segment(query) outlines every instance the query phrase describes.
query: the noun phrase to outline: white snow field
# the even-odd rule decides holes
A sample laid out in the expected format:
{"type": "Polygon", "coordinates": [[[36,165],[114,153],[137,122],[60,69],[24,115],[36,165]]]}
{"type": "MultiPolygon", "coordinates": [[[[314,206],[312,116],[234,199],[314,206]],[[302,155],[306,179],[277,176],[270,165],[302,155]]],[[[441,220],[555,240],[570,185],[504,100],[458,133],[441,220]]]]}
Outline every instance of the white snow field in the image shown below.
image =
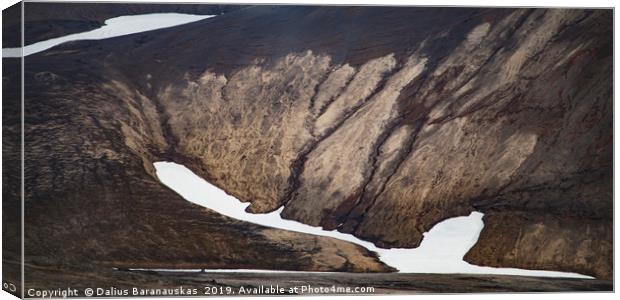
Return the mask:
{"type": "Polygon", "coordinates": [[[123,16],[112,18],[105,21],[105,25],[99,28],[86,32],[72,34],[39,42],[23,47],[23,54],[21,47],[11,48],[2,48],[2,57],[18,57],[31,55],[46,50],[63,43],[71,41],[86,40],[98,40],[164,28],[176,26],[216,16],[214,15],[197,15],[173,13],[155,13],[150,14],[123,16]]]}
{"type": "MultiPolygon", "coordinates": [[[[514,268],[497,268],[476,266],[463,261],[463,257],[470,248],[475,244],[484,225],[482,219],[483,214],[479,212],[473,212],[468,216],[450,218],[435,225],[425,236],[420,246],[413,249],[397,248],[387,249],[379,248],[368,242],[349,234],[341,233],[335,230],[330,231],[289,220],[279,217],[283,207],[273,212],[265,214],[254,214],[244,211],[250,203],[244,203],[203,179],[184,166],[170,162],[155,162],[155,166],[157,175],[161,182],[189,201],[222,214],[236,219],[270,227],[322,236],[327,236],[355,243],[379,254],[381,261],[405,273],[465,273],[557,277],[588,278],[592,277],[575,273],[518,269],[514,268]]],[[[234,270],[207,270],[211,272],[280,272],[276,270],[255,270],[238,269],[234,270]]]]}

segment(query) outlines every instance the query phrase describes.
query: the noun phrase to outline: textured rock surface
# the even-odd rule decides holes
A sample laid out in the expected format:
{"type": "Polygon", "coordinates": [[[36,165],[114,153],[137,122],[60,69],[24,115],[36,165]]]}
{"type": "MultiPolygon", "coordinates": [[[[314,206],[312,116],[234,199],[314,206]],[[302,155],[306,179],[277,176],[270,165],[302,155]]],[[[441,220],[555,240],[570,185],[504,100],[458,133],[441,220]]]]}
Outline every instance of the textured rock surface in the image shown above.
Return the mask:
{"type": "MultiPolygon", "coordinates": [[[[181,84],[169,85],[158,95],[168,113],[172,134],[178,142],[177,151],[200,160],[207,167],[204,175],[239,198],[252,202],[250,210],[257,212],[271,211],[285,204],[283,216],[310,224],[352,233],[386,247],[416,247],[425,231],[441,220],[479,210],[488,214],[483,238],[466,258],[479,264],[576,271],[602,277],[611,277],[612,200],[611,195],[611,60],[610,17],[607,11],[556,10],[494,10],[471,13],[462,10],[451,26],[409,43],[386,46],[406,25],[384,28],[387,38],[370,39],[358,37],[342,48],[311,47],[272,59],[258,58],[230,71],[214,66],[181,84]],[[535,219],[541,232],[528,231],[520,226],[499,225],[495,213],[535,219]],[[505,238],[520,233],[527,246],[505,238]],[[345,59],[337,59],[343,49],[351,50],[345,59]],[[523,255],[507,260],[514,251],[523,255]],[[583,225],[597,229],[584,231],[583,225]]],[[[358,12],[371,25],[390,19],[409,19],[419,11],[400,13],[388,10],[375,14],[358,12]]],[[[303,22],[284,34],[305,29],[303,21],[327,23],[334,10],[320,9],[298,17],[303,22]]],[[[357,16],[342,20],[363,26],[357,16]]],[[[261,37],[245,42],[251,46],[262,41],[261,37]]],[[[300,37],[299,44],[313,43],[300,37]]],[[[372,36],[377,30],[368,30],[365,35],[372,36]]],[[[336,27],[336,35],[346,29],[336,27]]]]}
{"type": "Polygon", "coordinates": [[[507,267],[514,266],[536,269],[562,269],[594,274],[612,274],[613,267],[608,258],[597,253],[613,253],[611,227],[596,220],[575,220],[567,216],[562,217],[546,216],[535,213],[518,213],[494,212],[485,215],[484,221],[487,225],[478,242],[465,257],[466,260],[476,264],[507,267]],[[507,236],[505,232],[515,232],[507,236]],[[566,265],[566,261],[571,261],[570,265],[566,265]],[[514,226],[520,229],[515,231],[514,226]]]}
{"type": "MultiPolygon", "coordinates": [[[[38,182],[27,190],[29,215],[41,217],[59,210],[55,219],[71,210],[77,214],[68,235],[89,235],[99,256],[121,261],[125,252],[149,244],[152,256],[143,256],[145,263],[163,253],[154,246],[172,240],[161,226],[176,226],[175,233],[198,227],[205,215],[155,183],[151,162],[174,159],[244,201],[248,201],[252,212],[268,212],[284,205],[284,217],[350,233],[385,247],[416,247],[425,231],[441,220],[479,210],[486,214],[482,237],[465,258],[470,262],[486,265],[573,271],[603,278],[612,277],[612,14],[611,10],[295,7],[259,7],[240,10],[192,24],[105,41],[71,43],[27,58],[27,137],[27,178],[38,182]],[[129,243],[129,226],[143,228],[148,237],[138,246],[129,243]],[[109,230],[123,230],[124,240],[110,240],[109,230]],[[96,211],[107,212],[106,218],[92,218],[96,211]],[[50,161],[49,153],[62,153],[50,161]]],[[[70,251],[46,237],[66,231],[66,224],[51,224],[27,233],[33,255],[45,257],[54,251],[70,251]]],[[[203,232],[240,232],[231,219],[224,223],[206,221],[203,232]]],[[[166,261],[179,261],[204,254],[189,247],[166,261]]],[[[245,262],[260,247],[252,236],[245,262]]],[[[323,261],[332,266],[344,261],[332,255],[323,261]]],[[[378,269],[366,260],[360,269],[378,269]]],[[[326,254],[334,247],[331,240],[324,243],[326,254]]]]}
{"type": "Polygon", "coordinates": [[[97,86],[89,79],[68,81],[64,75],[41,72],[31,72],[29,67],[27,73],[25,148],[26,165],[25,218],[25,254],[28,263],[47,266],[63,264],[82,269],[95,267],[152,268],[246,268],[368,272],[391,271],[376,259],[376,255],[361,247],[333,239],[276,230],[231,219],[190,203],[159,183],[154,173],[152,162],[159,160],[152,153],[160,153],[165,144],[161,131],[159,115],[155,104],[135,90],[115,81],[97,86]],[[277,236],[286,236],[295,241],[294,246],[277,236]],[[70,83],[70,91],[56,88],[70,83]]]}

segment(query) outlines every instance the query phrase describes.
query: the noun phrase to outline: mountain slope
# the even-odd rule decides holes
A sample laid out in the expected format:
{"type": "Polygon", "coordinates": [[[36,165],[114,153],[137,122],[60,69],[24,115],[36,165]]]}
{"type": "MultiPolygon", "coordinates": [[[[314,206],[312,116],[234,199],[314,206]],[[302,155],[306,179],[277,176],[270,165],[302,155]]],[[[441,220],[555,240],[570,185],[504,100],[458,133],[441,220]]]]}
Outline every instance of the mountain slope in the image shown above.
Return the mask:
{"type": "MultiPolygon", "coordinates": [[[[136,213],[170,214],[170,219],[195,220],[194,211],[169,209],[169,200],[152,203],[149,196],[162,193],[154,184],[151,162],[168,159],[181,163],[243,201],[251,202],[252,212],[268,212],[284,205],[283,217],[350,233],[384,247],[417,247],[426,231],[442,220],[476,210],[485,213],[485,226],[480,239],[465,259],[480,265],[572,271],[610,279],[612,275],[612,12],[607,10],[259,6],[231,12],[218,17],[173,28],[102,41],[72,43],[26,58],[27,108],[29,161],[26,167],[27,179],[38,179],[27,195],[32,212],[59,205],[58,219],[71,207],[80,208],[85,199],[98,199],[102,212],[109,209],[106,198],[123,208],[121,198],[138,202],[136,213]],[[66,202],[47,200],[51,192],[74,196],[66,202]],[[115,193],[130,178],[143,184],[115,193]],[[68,189],[70,185],[82,186],[98,182],[92,191],[68,189]],[[50,165],[49,152],[62,154],[50,165]],[[79,172],[74,172],[76,161],[84,161],[79,172]]],[[[48,243],[35,228],[30,236],[35,246],[48,243]]],[[[113,217],[141,224],[147,220],[122,214],[113,217]]],[[[186,258],[200,253],[185,249],[186,258]]],[[[166,223],[159,220],[145,223],[156,226],[166,223]]],[[[180,230],[192,224],[177,221],[180,230]]],[[[101,256],[117,257],[107,252],[101,256]]]]}

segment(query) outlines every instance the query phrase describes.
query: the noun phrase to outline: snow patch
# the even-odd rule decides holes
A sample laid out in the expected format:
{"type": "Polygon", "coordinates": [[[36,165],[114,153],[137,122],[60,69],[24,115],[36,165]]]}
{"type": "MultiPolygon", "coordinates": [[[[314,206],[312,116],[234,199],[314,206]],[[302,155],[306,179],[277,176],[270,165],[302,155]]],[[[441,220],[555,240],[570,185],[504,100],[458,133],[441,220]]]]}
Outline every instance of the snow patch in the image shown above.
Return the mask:
{"type": "Polygon", "coordinates": [[[99,40],[153,30],[176,26],[216,16],[214,15],[197,15],[173,13],[156,13],[149,14],[115,17],[105,21],[105,25],[97,29],[91,31],[73,34],[38,42],[24,47],[10,48],[2,48],[2,57],[19,57],[31,55],[46,50],[63,43],[71,41],[86,40],[99,40]]]}
{"type": "MultiPolygon", "coordinates": [[[[412,273],[450,273],[495,274],[554,277],[593,278],[582,274],[564,272],[529,270],[510,268],[497,268],[476,266],[463,261],[463,257],[471,247],[475,244],[484,225],[482,220],[483,214],[479,212],[473,212],[468,216],[457,217],[448,219],[437,224],[429,231],[424,234],[424,239],[419,247],[412,249],[402,248],[382,249],[367,241],[362,240],[352,235],[339,232],[335,230],[329,231],[294,221],[281,218],[282,207],[273,212],[264,214],[255,214],[244,211],[250,203],[244,203],[203,179],[184,166],[170,162],[155,162],[155,166],[157,175],[161,182],[178,193],[187,200],[232,218],[265,226],[321,236],[330,237],[351,242],[378,253],[383,262],[397,269],[401,272],[412,273]]],[[[233,269],[235,270],[207,270],[211,272],[293,272],[290,271],[233,269]]]]}

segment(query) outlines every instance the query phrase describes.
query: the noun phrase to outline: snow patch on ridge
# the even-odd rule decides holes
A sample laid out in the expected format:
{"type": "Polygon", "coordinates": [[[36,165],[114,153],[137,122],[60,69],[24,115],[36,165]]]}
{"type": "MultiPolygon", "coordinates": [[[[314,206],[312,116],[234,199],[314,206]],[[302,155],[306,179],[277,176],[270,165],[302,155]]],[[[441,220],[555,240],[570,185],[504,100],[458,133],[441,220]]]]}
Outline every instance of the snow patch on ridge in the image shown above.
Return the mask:
{"type": "Polygon", "coordinates": [[[173,13],[156,13],[149,14],[125,16],[121,16],[109,19],[105,21],[105,25],[97,29],[91,31],[73,34],[38,42],[24,47],[8,48],[2,48],[2,57],[19,57],[31,55],[40,52],[69,41],[88,40],[99,40],[158,29],[176,26],[208,18],[214,17],[216,15],[197,15],[173,13]]]}

